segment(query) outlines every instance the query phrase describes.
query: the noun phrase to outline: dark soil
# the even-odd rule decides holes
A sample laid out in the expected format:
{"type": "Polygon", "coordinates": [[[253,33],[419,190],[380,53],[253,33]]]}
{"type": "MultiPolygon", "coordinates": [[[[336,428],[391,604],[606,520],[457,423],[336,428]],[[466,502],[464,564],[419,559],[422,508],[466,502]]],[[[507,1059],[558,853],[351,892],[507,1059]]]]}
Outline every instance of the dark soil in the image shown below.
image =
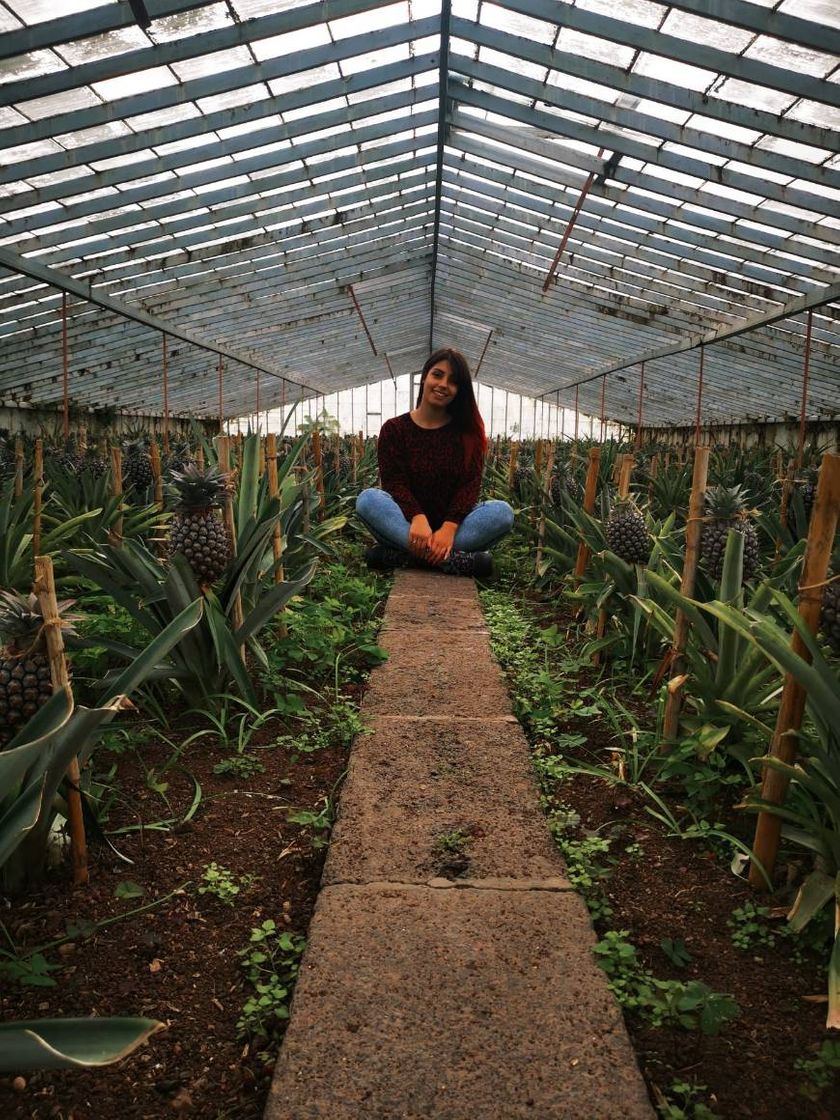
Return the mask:
{"type": "Polygon", "coordinates": [[[580,775],[562,788],[562,800],[580,813],[582,828],[617,837],[611,848],[618,860],[604,888],[613,912],[608,928],[626,931],[649,969],[660,979],[700,980],[718,992],[735,996],[741,1015],[717,1036],[666,1028],[651,1029],[629,1016],[628,1026],[643,1072],[650,1083],[665,1090],[674,1080],[693,1081],[708,1087],[710,1105],[724,1120],[825,1120],[840,1115],[840,1086],[825,1092],[817,1103],[799,1093],[808,1080],[792,1066],[796,1058],[813,1058],[823,1040],[837,1035],[824,1029],[826,1004],[812,999],[825,997],[825,958],[810,956],[798,964],[788,941],[777,942],[773,949],[759,947],[746,951],[734,946],[728,922],[734,910],[748,902],[769,905],[781,928],[786,908],[760,897],[728,870],[719,857],[692,841],[668,838],[646,812],[641,799],[600,779],[580,775]],[[662,939],[682,939],[692,959],[684,969],[675,967],[660,947],[662,939]],[[623,848],[638,843],[642,854],[628,857],[623,848]]]}
{"type": "MultiPolygon", "coordinates": [[[[261,1117],[282,1024],[272,1042],[243,1039],[235,1026],[245,999],[252,993],[236,953],[248,944],[251,929],[270,917],[291,932],[305,935],[316,897],[325,848],[313,848],[313,830],[287,822],[292,809],[318,810],[322,798],[331,796],[346,767],[347,751],[333,749],[291,759],[286,748],[269,746],[284,727],[267,722],[259,738],[265,749],[250,751],[265,765],[265,772],[244,780],[214,775],[212,766],[235,751],[197,742],[186,749],[181,762],[201,785],[204,798],[193,820],[167,831],[147,829],[113,837],[121,852],[135,861],[129,866],[103,846],[92,848],[89,885],[74,889],[62,871],[20,901],[0,898],[0,918],[21,954],[65,936],[69,924],[85,923],[91,933],[72,937],[47,951],[55,987],[24,987],[4,981],[0,1007],[3,1020],[67,1016],[137,1015],[165,1021],[167,1028],[125,1060],[106,1069],[26,1074],[24,1079],[0,1078],[0,1116],[25,1120],[147,1120],[179,1113],[221,1120],[249,1120],[261,1117]],[[196,890],[212,860],[239,876],[255,876],[230,906],[196,890]],[[141,898],[117,899],[115,888],[127,879],[145,888],[141,898]],[[160,899],[161,904],[98,929],[94,925],[160,899]]],[[[174,768],[159,777],[170,784],[165,793],[171,808],[150,787],[134,753],[117,756],[115,783],[128,799],[113,808],[108,828],[186,815],[195,787],[185,771],[174,768]]],[[[162,768],[172,754],[172,746],[162,742],[143,745],[145,771],[162,768]]]]}
{"type": "MultiPolygon", "coordinates": [[[[707,1087],[697,1098],[724,1120],[826,1120],[840,1116],[840,1078],[821,1093],[813,1091],[806,1074],[793,1068],[796,1059],[813,1059],[826,1039],[838,1042],[837,1032],[825,1031],[828,946],[802,948],[795,939],[780,938],[771,949],[760,945],[744,950],[733,944],[732,911],[749,903],[770,908],[769,928],[781,931],[803,869],[793,861],[787,868],[791,886],[781,885],[773,896],[758,894],[729,869],[727,855],[700,842],[671,836],[648,812],[645,796],[623,783],[577,774],[556,789],[557,800],[581,816],[574,834],[578,838],[595,835],[611,839],[611,870],[603,888],[613,914],[596,925],[601,936],[609,929],[626,932],[644,964],[658,979],[697,980],[736,999],[741,1014],[715,1037],[680,1028],[650,1027],[631,1015],[624,1015],[638,1059],[653,1095],[679,1081],[707,1087]],[[660,946],[663,939],[682,939],[692,959],[682,968],[675,966],[660,946]]],[[[560,730],[587,735],[587,760],[608,759],[615,741],[611,729],[596,720],[569,719],[560,730]]],[[[719,814],[728,830],[750,842],[754,818],[722,808],[719,814]]],[[[621,699],[644,727],[655,719],[642,697],[626,695],[621,699]]],[[[539,612],[569,631],[570,641],[576,640],[570,612],[539,612]]],[[[597,682],[596,672],[585,668],[579,676],[582,688],[597,682]]]]}

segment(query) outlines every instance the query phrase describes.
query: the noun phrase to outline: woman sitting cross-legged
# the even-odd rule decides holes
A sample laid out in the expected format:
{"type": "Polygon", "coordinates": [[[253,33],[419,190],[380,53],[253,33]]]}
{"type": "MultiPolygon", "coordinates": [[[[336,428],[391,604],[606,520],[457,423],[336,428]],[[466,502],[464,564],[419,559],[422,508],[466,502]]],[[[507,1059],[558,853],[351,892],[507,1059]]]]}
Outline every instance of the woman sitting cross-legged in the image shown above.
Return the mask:
{"type": "Polygon", "coordinates": [[[484,425],[476,403],[468,363],[460,352],[447,348],[434,352],[424,365],[417,405],[412,411],[388,421],[382,426],[377,447],[381,489],[366,489],[357,497],[356,512],[379,543],[367,552],[368,565],[379,568],[404,567],[413,563],[437,568],[451,574],[488,575],[493,567],[488,549],[512,529],[514,514],[507,502],[494,500],[478,503],[487,442],[484,425]]]}

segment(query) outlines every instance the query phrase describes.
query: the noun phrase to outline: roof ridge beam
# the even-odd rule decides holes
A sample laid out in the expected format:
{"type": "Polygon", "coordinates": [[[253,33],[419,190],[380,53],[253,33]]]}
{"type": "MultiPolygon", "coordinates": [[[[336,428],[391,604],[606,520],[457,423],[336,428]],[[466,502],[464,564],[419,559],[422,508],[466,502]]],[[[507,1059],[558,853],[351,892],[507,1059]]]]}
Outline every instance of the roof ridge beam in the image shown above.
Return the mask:
{"type": "Polygon", "coordinates": [[[438,126],[432,264],[430,285],[429,306],[428,349],[430,355],[433,349],[435,305],[435,288],[437,257],[439,240],[444,155],[449,123],[449,115],[447,111],[449,72],[451,9],[451,0],[442,0],[439,25],[440,31],[440,60],[438,90],[438,126]]]}

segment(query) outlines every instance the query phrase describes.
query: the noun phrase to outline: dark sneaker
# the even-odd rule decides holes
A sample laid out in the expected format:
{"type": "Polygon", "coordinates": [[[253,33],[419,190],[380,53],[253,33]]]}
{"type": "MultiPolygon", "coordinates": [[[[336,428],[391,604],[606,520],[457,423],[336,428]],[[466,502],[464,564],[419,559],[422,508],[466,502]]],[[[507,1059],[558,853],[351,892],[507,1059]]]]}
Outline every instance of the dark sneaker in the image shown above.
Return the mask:
{"type": "Polygon", "coordinates": [[[447,574],[459,575],[473,577],[485,577],[492,574],[492,557],[490,552],[484,551],[471,552],[453,551],[445,562],[440,565],[440,569],[447,574]]]}
{"type": "Polygon", "coordinates": [[[369,568],[382,571],[410,567],[413,558],[408,553],[396,548],[377,543],[366,550],[365,555],[365,560],[369,568]]]}

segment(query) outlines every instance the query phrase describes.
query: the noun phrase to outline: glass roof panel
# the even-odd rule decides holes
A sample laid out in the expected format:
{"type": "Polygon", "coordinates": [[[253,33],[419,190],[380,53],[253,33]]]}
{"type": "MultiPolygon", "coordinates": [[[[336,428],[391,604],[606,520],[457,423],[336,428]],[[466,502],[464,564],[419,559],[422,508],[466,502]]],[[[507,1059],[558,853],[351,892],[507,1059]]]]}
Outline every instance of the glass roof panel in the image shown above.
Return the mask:
{"type": "Polygon", "coordinates": [[[368,71],[394,62],[405,61],[411,56],[408,42],[346,59],[342,61],[341,68],[345,75],[353,74],[368,71]]]}
{"type": "Polygon", "coordinates": [[[580,33],[564,27],[560,32],[557,43],[557,48],[570,54],[603,62],[623,68],[630,67],[636,51],[631,47],[619,45],[597,37],[580,33]]]}
{"type": "Polygon", "coordinates": [[[12,58],[0,59],[0,80],[2,84],[65,70],[68,66],[51,50],[40,50],[12,58]]]}
{"type": "Polygon", "coordinates": [[[225,71],[252,65],[251,55],[247,47],[241,46],[198,56],[181,62],[172,63],[172,69],[181,81],[186,81],[210,75],[217,75],[225,71]]]}
{"type": "Polygon", "coordinates": [[[676,87],[699,91],[706,91],[717,76],[715,72],[641,51],[632,68],[632,72],[644,77],[654,78],[671,84],[676,87]]]}
{"type": "Polygon", "coordinates": [[[187,36],[209,31],[232,24],[233,19],[226,3],[220,2],[170,16],[155,19],[150,30],[151,35],[156,43],[179,40],[187,36]]]}
{"type": "Polygon", "coordinates": [[[74,15],[98,7],[105,7],[118,2],[118,0],[5,0],[9,8],[17,14],[29,25],[54,19],[59,17],[74,15]]]}
{"type": "Polygon", "coordinates": [[[370,11],[357,13],[343,18],[330,19],[327,25],[334,39],[338,40],[392,26],[402,25],[409,22],[409,6],[406,0],[400,0],[400,2],[387,4],[370,11]]]}
{"type": "Polygon", "coordinates": [[[690,42],[698,43],[739,55],[750,43],[754,37],[753,33],[726,23],[700,17],[673,8],[668,14],[661,29],[662,32],[690,42]]]}
{"type": "Polygon", "coordinates": [[[290,56],[299,51],[306,50],[317,46],[328,45],[331,41],[329,31],[326,25],[322,24],[304,28],[268,38],[258,40],[251,44],[255,57],[260,61],[272,58],[290,56]]]}
{"type": "Polygon", "coordinates": [[[786,92],[752,84],[735,78],[725,78],[716,85],[710,96],[750,108],[762,110],[775,114],[782,114],[796,100],[794,96],[786,92]]]}
{"type": "Polygon", "coordinates": [[[599,13],[612,18],[630,22],[638,26],[653,28],[658,27],[668,9],[666,5],[650,2],[650,0],[578,0],[577,6],[586,10],[599,13]]]}
{"type": "Polygon", "coordinates": [[[314,68],[280,78],[270,80],[268,84],[272,94],[278,96],[341,78],[341,73],[336,63],[330,63],[323,66],[314,68]]]}
{"type": "Polygon", "coordinates": [[[94,83],[92,87],[104,101],[114,100],[177,84],[177,78],[168,67],[158,67],[153,69],[139,71],[94,83]]]}
{"type": "Polygon", "coordinates": [[[833,56],[804,47],[799,44],[780,40],[766,36],[759,36],[744,53],[746,57],[756,59],[786,69],[821,77],[832,73],[838,62],[833,56]]]}
{"type": "Polygon", "coordinates": [[[72,66],[80,65],[101,59],[112,57],[149,46],[149,40],[145,33],[135,24],[103,35],[86,37],[75,42],[63,44],[55,49],[60,56],[72,66]]]}
{"type": "Polygon", "coordinates": [[[54,116],[75,110],[102,104],[101,100],[88,86],[41,98],[33,99],[19,103],[18,108],[26,117],[35,120],[54,116]]]}

